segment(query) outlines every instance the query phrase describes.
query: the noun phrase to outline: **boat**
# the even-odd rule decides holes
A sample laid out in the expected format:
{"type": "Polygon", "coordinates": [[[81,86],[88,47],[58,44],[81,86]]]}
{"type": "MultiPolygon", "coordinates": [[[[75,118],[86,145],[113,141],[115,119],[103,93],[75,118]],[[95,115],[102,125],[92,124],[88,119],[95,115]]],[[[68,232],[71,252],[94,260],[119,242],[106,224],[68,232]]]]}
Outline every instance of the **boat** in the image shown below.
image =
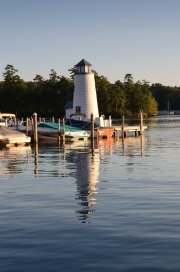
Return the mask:
{"type": "Polygon", "coordinates": [[[58,123],[47,122],[45,123],[40,123],[37,125],[38,133],[38,139],[40,140],[49,141],[53,141],[53,140],[57,141],[58,137],[59,134],[64,135],[66,141],[84,140],[89,138],[90,136],[91,135],[84,130],[74,127],[60,124],[60,130],[58,133],[58,123]]]}
{"type": "Polygon", "coordinates": [[[12,126],[16,125],[15,124],[16,117],[15,114],[7,113],[0,113],[0,126],[9,126],[7,127],[12,126]]]}
{"type": "MultiPolygon", "coordinates": [[[[97,138],[109,138],[114,137],[114,128],[112,126],[102,127],[94,123],[94,137],[97,138]]],[[[89,135],[90,137],[91,133],[91,122],[80,121],[80,120],[67,119],[65,124],[72,127],[77,128],[79,128],[85,130],[89,135]]]]}
{"type": "Polygon", "coordinates": [[[11,130],[13,129],[4,126],[0,126],[0,145],[9,146],[29,145],[31,141],[31,137],[27,136],[26,135],[26,134],[19,131],[11,130]]]}

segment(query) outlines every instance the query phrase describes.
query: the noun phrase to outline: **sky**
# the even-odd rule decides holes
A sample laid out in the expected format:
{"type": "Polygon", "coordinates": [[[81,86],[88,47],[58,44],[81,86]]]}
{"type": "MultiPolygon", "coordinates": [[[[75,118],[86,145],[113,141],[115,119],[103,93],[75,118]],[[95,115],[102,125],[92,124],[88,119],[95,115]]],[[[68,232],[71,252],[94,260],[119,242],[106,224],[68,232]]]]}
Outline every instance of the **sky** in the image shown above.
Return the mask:
{"type": "Polygon", "coordinates": [[[8,63],[12,65],[18,70],[18,74],[24,81],[32,81],[36,74],[42,75],[44,79],[48,79],[51,69],[54,69],[58,75],[70,77],[69,70],[83,58],[93,65],[90,67],[100,75],[105,76],[112,83],[118,80],[123,82],[125,74],[132,74],[134,82],[145,79],[151,84],[156,83],[160,83],[167,86],[180,86],[180,0],[174,0],[60,0],[0,0],[0,81],[2,81],[4,69],[8,63]]]}

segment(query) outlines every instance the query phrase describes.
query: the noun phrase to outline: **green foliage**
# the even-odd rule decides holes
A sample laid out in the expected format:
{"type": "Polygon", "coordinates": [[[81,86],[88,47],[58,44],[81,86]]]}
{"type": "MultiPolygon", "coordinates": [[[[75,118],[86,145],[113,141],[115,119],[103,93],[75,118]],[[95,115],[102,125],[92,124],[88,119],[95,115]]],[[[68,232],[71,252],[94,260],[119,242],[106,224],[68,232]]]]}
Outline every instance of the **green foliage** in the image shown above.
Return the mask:
{"type": "Polygon", "coordinates": [[[74,67],[68,70],[70,73],[70,79],[74,81],[74,73],[75,75],[78,71],[78,69],[74,64],[74,67]]]}
{"type": "Polygon", "coordinates": [[[151,92],[158,104],[158,109],[161,110],[167,110],[167,106],[169,102],[169,108],[175,110],[179,110],[180,108],[180,87],[176,87],[164,86],[162,84],[158,83],[154,84],[153,83],[151,87],[150,88],[151,92]]]}
{"type": "MultiPolygon", "coordinates": [[[[5,68],[5,72],[3,74],[3,82],[0,82],[0,93],[1,97],[0,102],[0,111],[5,112],[9,112],[18,114],[18,117],[24,117],[31,116],[36,111],[40,117],[63,117],[65,114],[64,106],[68,101],[73,99],[74,83],[74,74],[77,73],[77,67],[70,68],[70,78],[58,75],[54,69],[50,70],[49,79],[45,80],[41,75],[37,74],[32,81],[28,82],[23,81],[17,74],[17,70],[13,66],[8,64],[5,68]]],[[[168,100],[173,104],[179,106],[174,102],[174,98],[178,101],[180,101],[180,92],[179,88],[174,89],[157,84],[150,86],[148,82],[144,80],[134,83],[133,78],[131,74],[126,74],[124,78],[124,82],[118,80],[113,84],[110,83],[107,78],[102,75],[100,77],[95,70],[91,70],[94,73],[99,111],[99,115],[110,115],[113,117],[119,117],[123,115],[130,116],[137,115],[141,109],[149,116],[157,113],[157,103],[155,99],[156,97],[160,104],[168,100]],[[163,90],[164,97],[161,96],[163,90]]]]}
{"type": "Polygon", "coordinates": [[[14,66],[8,64],[5,68],[5,72],[3,73],[4,83],[3,81],[3,86],[1,94],[2,106],[2,111],[5,111],[14,113],[15,112],[17,114],[19,110],[22,106],[23,100],[23,96],[26,89],[26,85],[24,81],[17,75],[15,74],[19,71],[15,69],[14,66]]]}

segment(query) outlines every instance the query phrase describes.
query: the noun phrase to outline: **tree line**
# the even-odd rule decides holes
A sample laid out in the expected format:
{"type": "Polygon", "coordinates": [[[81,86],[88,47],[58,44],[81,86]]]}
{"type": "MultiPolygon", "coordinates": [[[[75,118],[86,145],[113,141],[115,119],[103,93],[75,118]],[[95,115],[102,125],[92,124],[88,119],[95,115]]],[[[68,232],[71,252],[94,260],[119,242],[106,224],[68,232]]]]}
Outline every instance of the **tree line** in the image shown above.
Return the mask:
{"type": "MultiPolygon", "coordinates": [[[[31,116],[35,112],[42,117],[53,117],[58,118],[64,117],[65,113],[64,105],[70,100],[73,100],[74,82],[74,74],[76,71],[76,67],[69,69],[70,77],[60,76],[52,68],[49,75],[49,79],[44,79],[41,75],[37,74],[32,81],[25,82],[18,74],[18,70],[13,67],[15,66],[7,64],[3,73],[3,80],[0,84],[0,111],[3,112],[15,113],[19,118],[31,116]]],[[[92,70],[95,76],[96,89],[99,111],[99,115],[103,114],[107,116],[111,115],[114,118],[118,118],[123,115],[128,116],[137,116],[137,115],[141,109],[148,116],[156,115],[158,110],[165,109],[168,100],[174,110],[179,109],[180,101],[180,87],[167,87],[160,84],[153,84],[151,85],[145,80],[134,82],[131,74],[126,74],[122,83],[119,79],[113,84],[109,82],[107,78],[102,75],[100,77],[96,71],[92,70]]]]}

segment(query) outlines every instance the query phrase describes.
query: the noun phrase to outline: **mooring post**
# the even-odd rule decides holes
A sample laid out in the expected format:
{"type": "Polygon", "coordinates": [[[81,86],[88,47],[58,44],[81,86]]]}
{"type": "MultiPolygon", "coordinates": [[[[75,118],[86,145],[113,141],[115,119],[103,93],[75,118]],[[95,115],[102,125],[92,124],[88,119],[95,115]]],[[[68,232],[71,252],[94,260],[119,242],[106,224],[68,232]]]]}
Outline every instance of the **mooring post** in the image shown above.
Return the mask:
{"type": "Polygon", "coordinates": [[[91,142],[91,146],[92,156],[94,156],[94,137],[91,142]]]}
{"type": "Polygon", "coordinates": [[[34,129],[33,126],[33,117],[31,117],[31,128],[32,134],[34,129]]]}
{"type": "Polygon", "coordinates": [[[65,140],[65,121],[63,117],[62,121],[63,129],[63,133],[61,134],[60,135],[61,144],[64,144],[65,140]]]}
{"type": "Polygon", "coordinates": [[[26,119],[26,134],[28,137],[28,132],[29,124],[29,120],[27,116],[26,119]]]}
{"type": "Polygon", "coordinates": [[[52,123],[54,123],[54,117],[52,117],[52,123]]]}
{"type": "Polygon", "coordinates": [[[60,118],[58,118],[58,143],[60,143],[60,118]]]}
{"type": "Polygon", "coordinates": [[[37,115],[35,112],[33,115],[33,121],[34,135],[34,143],[38,143],[38,139],[37,126],[37,115]]]}
{"type": "Polygon", "coordinates": [[[34,160],[35,166],[34,173],[37,174],[38,174],[38,143],[35,143],[34,150],[34,160]]]}
{"type": "Polygon", "coordinates": [[[122,116],[122,138],[123,140],[125,135],[124,130],[124,116],[122,116]]]}
{"type": "Polygon", "coordinates": [[[63,133],[65,136],[65,119],[63,117],[62,121],[63,125],[63,133]]]}
{"type": "Polygon", "coordinates": [[[39,123],[41,123],[41,117],[39,117],[39,123]]]}
{"type": "Polygon", "coordinates": [[[109,116],[109,127],[113,126],[111,124],[112,120],[111,122],[111,116],[109,116]]]}
{"type": "Polygon", "coordinates": [[[143,111],[140,111],[140,135],[143,135],[143,111]]]}
{"type": "Polygon", "coordinates": [[[94,139],[94,115],[95,114],[91,113],[91,139],[94,139]]]}
{"type": "Polygon", "coordinates": [[[9,126],[7,124],[7,117],[5,120],[5,127],[9,126]]]}

